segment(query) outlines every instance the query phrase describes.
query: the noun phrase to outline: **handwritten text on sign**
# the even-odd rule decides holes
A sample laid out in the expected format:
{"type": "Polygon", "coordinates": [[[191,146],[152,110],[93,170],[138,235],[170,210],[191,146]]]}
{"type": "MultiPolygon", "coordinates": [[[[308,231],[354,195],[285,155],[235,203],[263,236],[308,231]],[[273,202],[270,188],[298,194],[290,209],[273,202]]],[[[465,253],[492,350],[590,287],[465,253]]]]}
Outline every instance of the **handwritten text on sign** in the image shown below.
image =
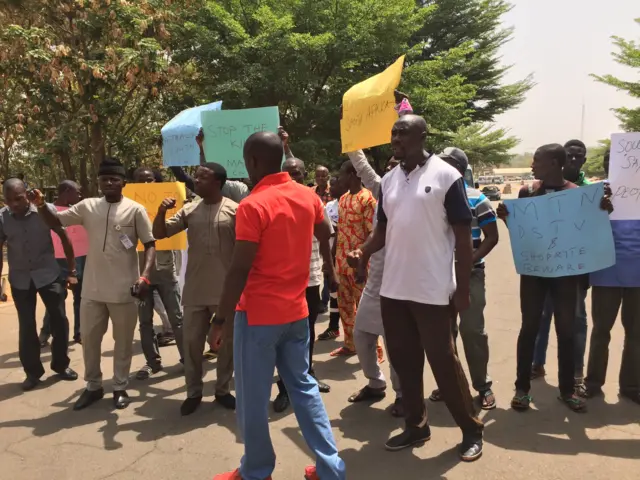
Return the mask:
{"type": "Polygon", "coordinates": [[[607,212],[600,209],[600,203],[604,193],[603,183],[592,185],[531,198],[503,201],[509,212],[508,225],[515,265],[518,274],[545,277],[559,277],[589,273],[609,267],[615,263],[615,249],[610,223],[607,212]]]}
{"type": "Polygon", "coordinates": [[[614,211],[611,216],[611,220],[635,220],[640,219],[640,133],[612,134],[611,144],[610,171],[609,178],[613,195],[612,200],[614,207],[614,211]]]}
{"type": "Polygon", "coordinates": [[[202,122],[204,134],[204,145],[206,161],[219,163],[226,168],[228,177],[234,179],[241,179],[248,177],[244,161],[243,151],[247,138],[257,132],[270,132],[277,133],[279,124],[279,112],[277,106],[251,109],[211,111],[202,112],[202,122]]]}
{"type": "MultiPolygon", "coordinates": [[[[123,190],[123,195],[128,198],[137,202],[144,206],[152,224],[157,214],[158,208],[165,198],[173,198],[177,200],[176,208],[167,211],[166,218],[171,218],[184,204],[186,197],[185,184],[178,182],[170,183],[157,183],[127,184],[123,190]]],[[[182,250],[186,249],[186,233],[182,232],[172,237],[156,241],[156,250],[182,250]]],[[[139,251],[144,250],[140,242],[137,247],[139,251]]]]}
{"type": "Polygon", "coordinates": [[[343,96],[343,116],[341,123],[342,152],[345,153],[361,149],[389,143],[391,139],[391,130],[398,117],[394,109],[395,102],[394,91],[400,82],[405,57],[402,56],[392,65],[384,71],[352,87],[343,96]]]}

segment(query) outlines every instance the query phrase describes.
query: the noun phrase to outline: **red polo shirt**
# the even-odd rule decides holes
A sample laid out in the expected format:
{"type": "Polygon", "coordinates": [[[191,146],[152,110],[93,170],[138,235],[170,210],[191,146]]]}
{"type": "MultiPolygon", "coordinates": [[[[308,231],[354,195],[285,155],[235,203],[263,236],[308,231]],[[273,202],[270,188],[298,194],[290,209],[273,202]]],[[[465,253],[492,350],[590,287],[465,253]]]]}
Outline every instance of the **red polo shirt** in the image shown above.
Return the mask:
{"type": "Polygon", "coordinates": [[[315,225],[324,220],[324,210],[321,200],[314,191],[291,180],[289,174],[285,172],[269,175],[261,180],[239,206],[236,215],[236,240],[258,243],[258,250],[237,310],[246,312],[249,325],[274,325],[290,323],[306,318],[309,314],[305,294],[309,278],[311,249],[315,225]]]}

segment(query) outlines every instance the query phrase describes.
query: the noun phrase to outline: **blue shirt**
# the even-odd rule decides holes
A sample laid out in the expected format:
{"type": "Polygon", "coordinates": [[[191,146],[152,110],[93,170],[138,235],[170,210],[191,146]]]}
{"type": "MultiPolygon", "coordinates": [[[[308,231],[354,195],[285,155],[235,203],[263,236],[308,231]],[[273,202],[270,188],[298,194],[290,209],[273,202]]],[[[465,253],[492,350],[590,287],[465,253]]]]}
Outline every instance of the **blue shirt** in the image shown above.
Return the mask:
{"type": "MultiPolygon", "coordinates": [[[[467,185],[466,190],[469,204],[472,214],[472,221],[471,225],[472,233],[473,247],[474,251],[478,249],[482,242],[482,227],[494,222],[496,222],[497,216],[495,211],[489,199],[483,193],[476,189],[472,188],[467,185]]],[[[484,268],[484,259],[482,259],[473,266],[476,268],[484,268]]]]}

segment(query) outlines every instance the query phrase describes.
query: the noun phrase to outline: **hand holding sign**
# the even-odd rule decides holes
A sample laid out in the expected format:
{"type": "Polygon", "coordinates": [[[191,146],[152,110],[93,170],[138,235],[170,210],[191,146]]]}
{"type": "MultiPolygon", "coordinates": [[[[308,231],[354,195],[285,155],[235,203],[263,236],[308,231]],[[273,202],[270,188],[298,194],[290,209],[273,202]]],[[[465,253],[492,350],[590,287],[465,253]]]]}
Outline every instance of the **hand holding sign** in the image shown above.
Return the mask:
{"type": "Polygon", "coordinates": [[[611,135],[611,150],[609,178],[613,194],[612,202],[615,209],[611,216],[611,220],[635,220],[640,219],[640,133],[624,133],[611,135]]]}

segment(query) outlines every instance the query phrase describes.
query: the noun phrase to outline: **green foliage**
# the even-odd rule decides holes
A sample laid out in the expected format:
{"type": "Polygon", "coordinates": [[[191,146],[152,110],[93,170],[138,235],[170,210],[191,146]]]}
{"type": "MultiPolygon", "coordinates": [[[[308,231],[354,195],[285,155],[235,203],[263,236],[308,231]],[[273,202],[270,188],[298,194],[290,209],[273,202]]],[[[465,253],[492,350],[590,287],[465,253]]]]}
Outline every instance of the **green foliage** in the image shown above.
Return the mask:
{"type": "MultiPolygon", "coordinates": [[[[620,37],[614,36],[613,41],[619,52],[612,53],[614,58],[619,64],[636,69],[636,74],[640,76],[640,42],[626,40],[620,37]]],[[[640,80],[623,80],[611,75],[592,75],[599,81],[614,87],[620,91],[624,91],[634,98],[640,99],[640,80]]],[[[629,132],[635,132],[640,131],[640,107],[634,109],[623,107],[614,109],[623,129],[629,132]]],[[[640,27],[640,18],[636,19],[636,21],[640,27]]]]}
{"type": "Polygon", "coordinates": [[[611,144],[610,139],[605,140],[600,140],[597,146],[588,148],[587,155],[587,159],[583,168],[587,175],[594,176],[604,177],[605,175],[603,164],[604,160],[604,156],[607,151],[610,150],[611,144]]]}
{"type": "Polygon", "coordinates": [[[467,155],[471,164],[476,168],[480,168],[490,166],[499,166],[510,162],[515,156],[509,152],[518,145],[520,141],[518,138],[509,135],[507,130],[477,123],[462,127],[457,131],[447,143],[463,150],[467,155]]]}

